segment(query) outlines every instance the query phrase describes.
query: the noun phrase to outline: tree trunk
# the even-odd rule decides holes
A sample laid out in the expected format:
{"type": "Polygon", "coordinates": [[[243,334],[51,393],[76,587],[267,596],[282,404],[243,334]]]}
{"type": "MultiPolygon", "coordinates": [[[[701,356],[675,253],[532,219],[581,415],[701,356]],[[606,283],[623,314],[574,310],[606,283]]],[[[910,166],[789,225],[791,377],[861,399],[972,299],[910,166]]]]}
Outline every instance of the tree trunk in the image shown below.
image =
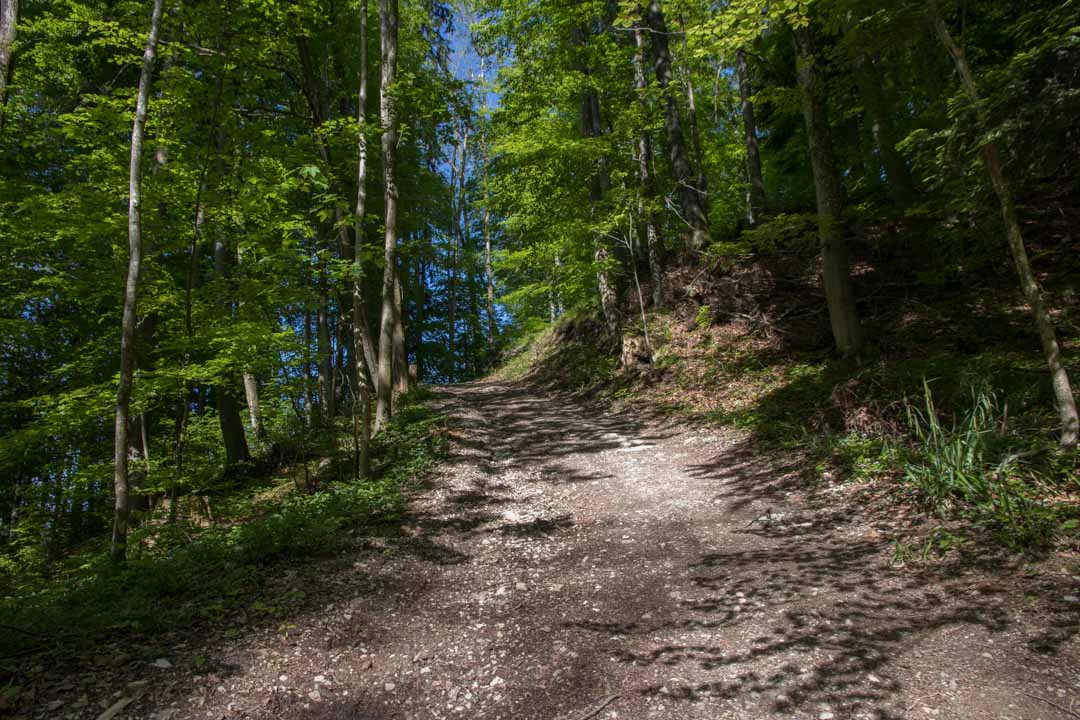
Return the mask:
{"type": "Polygon", "coordinates": [[[485,298],[487,325],[486,324],[487,363],[490,364],[494,360],[496,337],[496,326],[494,280],[492,260],[492,250],[490,220],[490,195],[488,185],[487,154],[485,150],[483,161],[484,165],[483,172],[484,211],[482,228],[484,244],[485,298]]]}
{"type": "MultiPolygon", "coordinates": [[[[1007,239],[1025,299],[1031,307],[1045,357],[1050,370],[1052,386],[1062,427],[1060,445],[1067,450],[1076,447],[1080,433],[1080,420],[1070,381],[1056,337],[1056,331],[1047,311],[1042,295],[1042,289],[1031,268],[1017,214],[1013,194],[1003,169],[997,144],[991,140],[980,148],[980,154],[1001,208],[1007,239]]],[[[942,17],[936,0],[930,0],[929,7],[932,23],[939,38],[956,66],[965,93],[974,106],[979,107],[980,98],[976,82],[962,48],[955,43],[942,17]]],[[[979,110],[979,122],[986,125],[985,111],[979,110]]]]}
{"type": "Polygon", "coordinates": [[[453,381],[456,377],[457,283],[459,271],[459,255],[465,243],[468,218],[465,206],[466,198],[466,173],[468,153],[469,129],[462,118],[460,131],[455,130],[457,141],[456,163],[452,169],[451,178],[451,190],[455,196],[452,209],[454,227],[448,293],[448,380],[453,381]]]}
{"type": "Polygon", "coordinates": [[[905,207],[912,202],[915,192],[912,176],[905,160],[896,148],[897,140],[892,117],[881,84],[883,80],[879,69],[874,68],[870,58],[861,55],[854,63],[854,74],[858,90],[871,131],[874,142],[878,149],[890,191],[900,206],[905,207]]]}
{"type": "Polygon", "coordinates": [[[686,90],[687,102],[687,117],[690,127],[695,158],[696,176],[697,187],[702,196],[707,197],[708,188],[704,165],[704,159],[697,116],[696,97],[691,68],[689,62],[691,56],[688,48],[686,26],[683,16],[680,12],[679,21],[682,42],[684,61],[680,65],[686,90]]]}
{"type": "Polygon", "coordinates": [[[259,399],[257,382],[255,376],[249,372],[243,373],[243,379],[246,401],[248,408],[252,431],[257,438],[261,439],[265,438],[265,430],[263,426],[259,399]]]}
{"type": "Polygon", "coordinates": [[[127,529],[129,512],[128,479],[128,427],[136,353],[135,340],[138,280],[141,267],[142,240],[141,235],[141,172],[142,148],[151,80],[163,7],[163,0],[154,0],[147,42],[143,55],[131,141],[129,171],[128,245],[129,249],[121,332],[120,373],[116,407],[114,446],[114,514],[110,553],[113,560],[122,561],[126,556],[127,529]]]}
{"type": "Polygon", "coordinates": [[[849,270],[849,261],[843,226],[841,190],[833,156],[832,143],[823,93],[815,62],[814,38],[809,27],[794,30],[798,79],[803,101],[803,107],[816,194],[823,269],[823,283],[833,336],[837,348],[844,358],[857,358],[862,344],[862,337],[849,270]]]}
{"type": "MultiPolygon", "coordinates": [[[[598,288],[602,312],[606,322],[610,336],[621,348],[621,318],[618,306],[616,289],[608,267],[611,257],[607,239],[599,233],[594,233],[594,260],[596,264],[598,288]]],[[[584,135],[590,138],[599,138],[602,132],[599,99],[594,89],[586,93],[582,106],[584,135]]],[[[598,162],[596,171],[590,181],[590,199],[592,214],[599,212],[608,180],[606,162],[602,157],[598,162]]]]}
{"type": "MultiPolygon", "coordinates": [[[[652,299],[654,308],[663,308],[663,297],[664,277],[661,242],[657,212],[658,198],[651,163],[653,153],[650,135],[643,125],[638,131],[637,144],[641,198],[639,209],[645,223],[647,254],[652,282],[652,299]]],[[[643,117],[649,117],[651,109],[648,104],[646,93],[648,85],[645,70],[645,29],[639,25],[634,28],[635,50],[634,60],[635,84],[639,94],[639,100],[643,117]]]]}
{"type": "Polygon", "coordinates": [[[656,76],[665,100],[665,132],[672,168],[672,174],[681,198],[683,219],[690,229],[690,250],[702,251],[709,239],[707,198],[697,184],[686,148],[677,100],[672,88],[672,64],[668,40],[668,33],[660,0],[649,0],[644,17],[651,32],[656,76]]]}
{"type": "Polygon", "coordinates": [[[329,307],[327,270],[325,266],[320,269],[319,286],[319,303],[316,319],[318,351],[318,381],[320,420],[323,424],[328,425],[332,423],[336,413],[333,378],[333,351],[329,323],[329,307]]]}
{"type": "Polygon", "coordinates": [[[352,316],[354,372],[353,407],[354,430],[359,433],[356,463],[357,478],[363,479],[368,476],[370,436],[370,383],[374,376],[375,357],[364,300],[363,271],[361,260],[361,250],[363,245],[366,204],[367,159],[366,112],[368,85],[368,0],[361,0],[359,42],[360,67],[358,83],[357,196],[354,214],[355,236],[352,287],[352,316]]]}
{"type": "Polygon", "coordinates": [[[407,354],[405,344],[404,309],[404,294],[399,272],[395,269],[395,302],[394,307],[395,313],[393,335],[393,376],[395,391],[399,393],[406,393],[410,390],[407,354]]]}
{"type": "Polygon", "coordinates": [[[219,421],[226,453],[226,464],[231,465],[246,461],[250,457],[243,423],[241,418],[239,405],[228,382],[222,381],[215,388],[219,421]]]}
{"type": "Polygon", "coordinates": [[[749,182],[748,201],[749,221],[752,226],[761,222],[765,215],[766,197],[757,138],[755,111],[751,98],[753,94],[750,80],[745,48],[739,48],[736,52],[736,66],[739,85],[742,118],[744,125],[744,131],[747,167],[749,182]]]}
{"type": "Polygon", "coordinates": [[[11,72],[13,56],[13,48],[16,37],[19,9],[19,0],[0,0],[0,113],[2,113],[7,100],[8,84],[11,72]]]}
{"type": "Polygon", "coordinates": [[[305,423],[309,428],[314,422],[314,414],[313,379],[311,354],[312,340],[312,318],[310,310],[305,306],[303,314],[303,390],[305,410],[305,423]]]}
{"type": "Polygon", "coordinates": [[[382,146],[384,177],[385,234],[384,239],[384,264],[382,288],[382,301],[377,380],[377,400],[375,426],[376,433],[388,422],[392,411],[392,369],[393,337],[395,322],[395,283],[398,192],[396,182],[397,117],[393,92],[396,72],[398,29],[398,0],[380,0],[381,75],[380,98],[381,121],[383,130],[381,142],[382,146]]]}

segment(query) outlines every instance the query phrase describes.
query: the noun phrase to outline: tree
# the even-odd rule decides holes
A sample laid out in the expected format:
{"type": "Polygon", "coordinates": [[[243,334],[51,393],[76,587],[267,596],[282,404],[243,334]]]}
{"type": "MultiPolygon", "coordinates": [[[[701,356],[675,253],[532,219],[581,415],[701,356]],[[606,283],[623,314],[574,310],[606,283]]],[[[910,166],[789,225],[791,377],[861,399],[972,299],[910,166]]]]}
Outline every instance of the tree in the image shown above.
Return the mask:
{"type": "Polygon", "coordinates": [[[808,24],[794,29],[793,36],[797,58],[797,69],[816,195],[823,274],[823,283],[834,341],[839,353],[846,358],[857,358],[863,342],[862,332],[857,314],[849,267],[849,258],[844,232],[842,197],[838,174],[834,163],[832,141],[819,73],[813,33],[808,24]]]}
{"type": "Polygon", "coordinates": [[[163,0],[154,0],[146,44],[142,60],[130,146],[128,206],[128,264],[126,277],[121,332],[119,386],[117,392],[114,438],[114,507],[113,528],[110,553],[114,560],[122,561],[126,555],[128,515],[130,510],[128,473],[130,408],[136,356],[135,338],[138,284],[142,258],[141,192],[143,142],[152,75],[163,8],[163,0]]]}
{"type": "Polygon", "coordinates": [[[766,205],[766,196],[757,137],[757,126],[752,98],[753,94],[745,48],[739,47],[736,51],[736,69],[739,87],[740,105],[744,131],[747,174],[749,180],[748,201],[749,219],[751,226],[763,221],[766,205]]]}
{"type": "Polygon", "coordinates": [[[397,119],[394,92],[398,45],[398,0],[380,0],[381,75],[380,98],[384,179],[384,211],[385,235],[384,239],[381,324],[378,357],[377,387],[376,432],[388,422],[392,409],[392,396],[393,336],[398,313],[396,281],[397,205],[398,195],[396,176],[397,119]]]}
{"type": "Polygon", "coordinates": [[[649,0],[645,10],[645,21],[651,32],[655,74],[665,101],[664,125],[673,178],[681,199],[682,218],[690,230],[689,248],[699,252],[704,249],[709,240],[707,198],[698,184],[687,153],[677,100],[672,87],[673,74],[667,27],[660,0],[649,0]]]}
{"type": "MultiPolygon", "coordinates": [[[[1039,282],[1032,271],[1018,218],[1012,189],[1003,168],[997,143],[991,139],[983,139],[979,153],[999,202],[1009,247],[1025,299],[1030,306],[1040,339],[1043,352],[1050,370],[1053,390],[1061,424],[1060,446],[1067,449],[1076,448],[1080,434],[1080,420],[1070,380],[1062,356],[1055,329],[1047,311],[1039,282]]],[[[981,101],[979,90],[963,48],[955,42],[943,18],[937,0],[930,0],[928,5],[930,20],[937,35],[955,65],[964,92],[971,103],[979,109],[981,101]]],[[[979,120],[985,124],[985,111],[979,110],[979,120]]]]}
{"type": "Polygon", "coordinates": [[[355,462],[357,478],[365,478],[369,471],[370,419],[370,393],[369,378],[374,377],[371,354],[365,349],[371,345],[368,335],[368,322],[365,310],[363,281],[364,269],[359,250],[364,231],[367,194],[367,135],[366,110],[368,83],[368,0],[361,0],[359,12],[360,19],[359,40],[360,67],[358,75],[357,108],[357,194],[354,215],[356,244],[353,248],[351,300],[354,362],[353,377],[354,384],[353,411],[354,431],[358,436],[355,462]]]}
{"type": "Polygon", "coordinates": [[[639,209],[644,219],[648,261],[652,280],[652,298],[654,309],[663,307],[664,285],[662,250],[659,222],[656,206],[658,201],[654,175],[652,170],[653,154],[651,138],[645,123],[651,111],[651,106],[646,95],[648,87],[645,71],[645,29],[639,23],[633,27],[635,47],[634,60],[635,85],[638,91],[638,99],[642,115],[637,134],[638,174],[641,196],[639,209]]]}

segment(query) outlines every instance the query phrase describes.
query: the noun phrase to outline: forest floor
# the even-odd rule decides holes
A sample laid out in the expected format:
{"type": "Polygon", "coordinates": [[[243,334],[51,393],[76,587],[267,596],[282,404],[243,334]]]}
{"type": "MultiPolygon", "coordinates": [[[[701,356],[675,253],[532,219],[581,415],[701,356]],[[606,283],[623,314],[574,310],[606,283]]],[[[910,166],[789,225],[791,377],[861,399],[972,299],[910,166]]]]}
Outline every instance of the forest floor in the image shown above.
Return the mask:
{"type": "Polygon", "coordinates": [[[307,598],[281,616],[234,632],[175,638],[138,662],[85,658],[64,669],[66,678],[38,697],[36,717],[326,719],[451,718],[585,720],[596,718],[1064,718],[1080,716],[1080,566],[1059,558],[1032,563],[997,555],[982,562],[897,564],[888,511],[864,512],[857,493],[842,485],[806,489],[781,454],[758,451],[745,434],[614,415],[512,384],[473,383],[439,390],[435,401],[447,415],[451,454],[415,493],[404,524],[366,530],[356,539],[354,552],[285,569],[267,594],[307,598]]]}

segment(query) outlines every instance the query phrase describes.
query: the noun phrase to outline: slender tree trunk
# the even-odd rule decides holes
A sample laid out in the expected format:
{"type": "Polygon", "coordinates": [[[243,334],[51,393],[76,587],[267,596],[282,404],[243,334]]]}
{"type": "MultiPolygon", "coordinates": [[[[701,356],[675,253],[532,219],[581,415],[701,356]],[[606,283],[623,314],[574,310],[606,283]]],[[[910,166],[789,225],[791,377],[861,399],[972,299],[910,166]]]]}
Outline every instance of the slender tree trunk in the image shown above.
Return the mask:
{"type": "Polygon", "coordinates": [[[163,0],[154,0],[147,43],[143,55],[131,141],[129,171],[128,243],[129,253],[121,330],[120,373],[116,407],[114,446],[114,514],[110,553],[113,560],[122,561],[126,556],[127,528],[130,509],[128,491],[128,442],[129,416],[136,354],[135,339],[138,282],[141,266],[142,241],[141,236],[141,172],[142,148],[151,80],[163,7],[163,0]]]}
{"type": "MultiPolygon", "coordinates": [[[[611,259],[611,255],[608,240],[599,233],[594,234],[594,260],[596,264],[598,288],[602,311],[611,337],[621,348],[621,317],[618,306],[616,288],[608,266],[611,259]]],[[[599,101],[597,94],[593,89],[585,94],[582,107],[584,134],[590,138],[600,138],[602,131],[599,101]]],[[[596,171],[590,181],[590,201],[592,214],[599,212],[608,180],[606,162],[602,157],[598,163],[596,171]]]]}
{"type": "MultiPolygon", "coordinates": [[[[611,256],[608,239],[602,233],[594,232],[594,259],[601,310],[611,339],[622,348],[621,319],[617,299],[617,291],[609,268],[611,256]]],[[[588,88],[582,96],[580,108],[582,137],[599,139],[602,135],[601,111],[598,94],[594,88],[588,88]]],[[[600,212],[609,179],[607,163],[605,157],[600,157],[589,181],[590,214],[595,215],[600,212]]],[[[576,45],[583,46],[589,31],[585,29],[576,29],[573,39],[576,45]]],[[[592,73],[583,60],[580,70],[587,76],[592,73]]],[[[560,260],[556,254],[556,270],[558,275],[560,260]]]]}
{"type": "Polygon", "coordinates": [[[258,392],[258,386],[255,376],[249,372],[245,372],[243,375],[246,402],[248,407],[249,415],[253,433],[256,437],[261,439],[265,437],[265,431],[262,422],[261,410],[258,392]]]}
{"type": "Polygon", "coordinates": [[[672,168],[672,174],[681,198],[683,221],[688,225],[690,232],[689,248],[695,252],[704,249],[709,240],[707,199],[701,188],[697,187],[696,179],[687,153],[677,100],[671,86],[673,78],[667,28],[660,0],[649,0],[644,14],[646,22],[651,31],[655,72],[665,100],[665,131],[672,168]]]}
{"type": "MultiPolygon", "coordinates": [[[[644,126],[638,129],[637,143],[641,197],[639,210],[644,219],[646,234],[647,254],[652,282],[652,299],[654,308],[663,308],[664,278],[662,250],[657,211],[658,198],[651,162],[653,153],[651,138],[644,126]]],[[[645,29],[639,25],[634,28],[635,49],[634,62],[635,80],[643,117],[648,117],[651,113],[646,94],[648,85],[645,68],[645,29]]]]}
{"type": "Polygon", "coordinates": [[[468,153],[469,129],[462,118],[460,130],[455,132],[457,139],[457,160],[452,169],[451,191],[456,195],[453,204],[453,219],[454,227],[448,293],[448,379],[452,381],[456,376],[457,284],[459,269],[459,256],[467,235],[466,187],[466,173],[468,153]]]}
{"type": "Polygon", "coordinates": [[[315,412],[313,392],[313,381],[311,351],[312,343],[312,318],[310,310],[305,306],[303,314],[303,342],[304,346],[303,371],[303,388],[305,411],[305,424],[309,427],[313,424],[315,412]]]}
{"type": "Polygon", "coordinates": [[[6,106],[8,87],[13,61],[13,48],[16,37],[19,9],[19,0],[0,0],[0,128],[2,128],[4,110],[6,106]]]}
{"type": "MultiPolygon", "coordinates": [[[[215,394],[220,426],[226,453],[226,464],[231,465],[250,459],[239,403],[234,388],[236,381],[235,376],[225,376],[219,380],[215,387],[215,394]]],[[[219,278],[225,281],[228,277],[231,257],[223,229],[219,228],[214,241],[214,269],[219,278]]],[[[233,313],[233,304],[230,299],[226,303],[229,313],[233,313]]]]}
{"type": "Polygon", "coordinates": [[[317,311],[318,373],[319,402],[322,424],[328,424],[332,423],[336,413],[333,383],[333,351],[329,323],[329,307],[327,271],[324,265],[320,270],[319,283],[319,305],[317,311]]]}
{"type": "Polygon", "coordinates": [[[491,231],[490,224],[491,213],[490,208],[490,196],[488,185],[487,157],[485,152],[483,173],[484,193],[484,205],[483,224],[485,283],[485,291],[487,326],[486,340],[487,344],[487,362],[491,363],[494,358],[496,343],[496,337],[495,294],[494,290],[495,282],[493,273],[491,231]]]}
{"type": "Polygon", "coordinates": [[[844,235],[841,192],[838,174],[835,167],[830,131],[821,83],[815,63],[814,39],[810,27],[794,30],[798,79],[803,99],[803,106],[816,193],[823,269],[823,283],[833,336],[837,348],[843,357],[857,357],[862,345],[862,333],[857,314],[854,293],[849,271],[848,251],[844,235]]]}
{"type": "Polygon", "coordinates": [[[740,47],[736,52],[736,66],[739,85],[741,108],[744,130],[747,170],[750,185],[748,195],[749,222],[752,226],[760,223],[764,217],[766,204],[766,196],[758,144],[754,104],[751,99],[753,95],[745,49],[740,47]]]}
{"type": "MultiPolygon", "coordinates": [[[[1008,242],[1024,296],[1031,308],[1050,373],[1053,390],[1062,428],[1060,443],[1066,450],[1076,447],[1080,433],[1080,424],[1075,397],[1056,336],[1056,331],[1046,308],[1041,287],[1031,268],[1017,215],[1013,193],[1005,174],[996,142],[990,140],[980,148],[980,154],[1000,204],[1008,242]]],[[[962,48],[953,39],[942,17],[936,0],[930,0],[929,5],[931,20],[938,36],[956,66],[964,91],[974,106],[979,107],[980,97],[975,79],[962,48]]],[[[979,123],[986,124],[985,111],[980,111],[979,123]]]]}
{"type": "Polygon", "coordinates": [[[395,304],[396,300],[395,285],[398,192],[396,181],[397,120],[394,93],[397,58],[398,24],[398,0],[380,0],[381,71],[380,106],[383,132],[381,141],[384,173],[384,205],[385,209],[384,266],[382,289],[382,303],[377,376],[377,398],[375,428],[376,433],[388,422],[392,411],[392,363],[395,304]]]}
{"type": "Polygon", "coordinates": [[[366,109],[368,89],[368,0],[360,0],[360,30],[359,45],[360,65],[358,85],[357,196],[354,214],[355,235],[356,239],[353,261],[352,303],[353,355],[355,363],[354,374],[355,378],[353,411],[354,425],[359,434],[356,463],[357,478],[366,478],[369,472],[370,420],[370,382],[373,378],[375,357],[364,300],[363,271],[360,252],[363,244],[366,207],[367,155],[367,138],[366,109]]]}
{"type": "Polygon", "coordinates": [[[395,270],[395,313],[393,335],[393,378],[395,391],[399,393],[406,393],[410,390],[408,364],[405,340],[405,332],[404,315],[405,311],[404,300],[404,293],[399,271],[395,270]]]}
{"type": "Polygon", "coordinates": [[[853,72],[874,142],[878,149],[891,194],[902,208],[912,202],[915,193],[914,182],[906,162],[896,147],[897,140],[892,117],[881,84],[883,80],[880,74],[880,68],[875,68],[869,57],[861,56],[855,60],[853,72]]]}
{"type": "MultiPolygon", "coordinates": [[[[424,369],[425,356],[424,349],[424,326],[426,321],[428,297],[427,278],[427,270],[428,264],[421,256],[417,261],[416,295],[415,316],[411,325],[413,336],[413,350],[418,382],[422,382],[425,376],[424,369]]],[[[425,227],[424,233],[425,241],[425,246],[430,247],[431,241],[431,233],[429,228],[425,227]]]]}
{"type": "Polygon", "coordinates": [[[696,97],[691,68],[689,63],[691,55],[688,48],[686,27],[683,15],[680,13],[679,20],[684,58],[684,62],[680,65],[684,78],[687,100],[687,117],[691,130],[691,137],[694,150],[697,188],[702,195],[707,197],[708,185],[704,165],[704,159],[697,116],[696,97]]]}

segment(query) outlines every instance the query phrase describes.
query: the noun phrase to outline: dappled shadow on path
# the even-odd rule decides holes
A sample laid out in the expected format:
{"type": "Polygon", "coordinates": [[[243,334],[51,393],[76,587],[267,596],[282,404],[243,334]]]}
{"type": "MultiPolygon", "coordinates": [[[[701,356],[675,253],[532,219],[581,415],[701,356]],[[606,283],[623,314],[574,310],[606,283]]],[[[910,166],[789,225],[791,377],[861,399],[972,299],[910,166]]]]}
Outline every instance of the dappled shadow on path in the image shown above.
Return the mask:
{"type": "MultiPolygon", "coordinates": [[[[658,700],[724,704],[763,715],[831,712],[835,717],[910,718],[913,698],[928,690],[919,684],[945,682],[946,671],[955,673],[952,682],[971,682],[964,669],[1022,686],[1028,680],[1021,669],[1018,680],[1007,676],[1030,660],[1021,643],[1013,643],[1005,671],[982,652],[990,638],[1025,632],[1008,601],[1023,560],[994,557],[993,565],[941,564],[902,568],[890,565],[891,539],[859,516],[860,509],[814,497],[792,508],[786,495],[804,487],[793,467],[766,459],[746,441],[686,470],[715,489],[726,529],[708,548],[663,577],[632,588],[640,604],[658,609],[629,619],[617,610],[609,620],[569,619],[565,626],[593,634],[620,663],[648,678],[636,691],[658,700]],[[914,680],[912,667],[925,654],[932,679],[914,680]]],[[[1080,612],[1060,605],[1043,626],[1077,628],[1080,612]]],[[[1047,637],[1042,629],[1031,640],[1047,637]]]]}

